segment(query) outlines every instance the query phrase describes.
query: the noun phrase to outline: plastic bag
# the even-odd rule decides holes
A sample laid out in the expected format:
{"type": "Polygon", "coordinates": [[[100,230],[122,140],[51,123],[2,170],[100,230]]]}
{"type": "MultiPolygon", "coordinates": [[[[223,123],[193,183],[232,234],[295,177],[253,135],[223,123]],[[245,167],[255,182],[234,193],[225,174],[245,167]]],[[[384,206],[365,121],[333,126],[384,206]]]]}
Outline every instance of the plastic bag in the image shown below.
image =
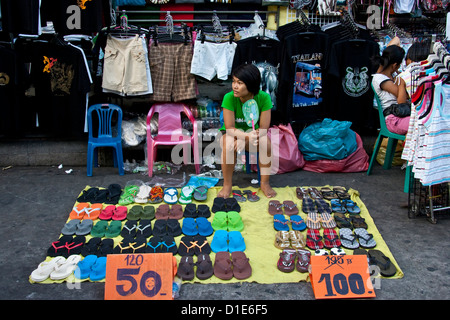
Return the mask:
{"type": "Polygon", "coordinates": [[[273,126],[269,128],[268,135],[271,140],[272,150],[272,163],[271,174],[277,174],[295,171],[303,167],[304,163],[304,159],[298,147],[298,142],[290,124],[286,125],[273,126]]]}
{"type": "Polygon", "coordinates": [[[363,142],[359,135],[355,133],[356,137],[357,145],[356,151],[347,157],[343,159],[339,160],[332,160],[326,159],[311,161],[305,161],[305,164],[302,170],[322,173],[329,172],[356,172],[367,171],[369,165],[368,161],[369,157],[365,150],[363,146],[363,142]]]}
{"type": "Polygon", "coordinates": [[[347,121],[339,121],[326,118],[321,122],[314,123],[305,128],[299,136],[298,146],[303,155],[305,160],[309,161],[325,159],[336,160],[340,160],[345,158],[356,151],[357,147],[356,134],[350,127],[352,123],[347,121]]]}

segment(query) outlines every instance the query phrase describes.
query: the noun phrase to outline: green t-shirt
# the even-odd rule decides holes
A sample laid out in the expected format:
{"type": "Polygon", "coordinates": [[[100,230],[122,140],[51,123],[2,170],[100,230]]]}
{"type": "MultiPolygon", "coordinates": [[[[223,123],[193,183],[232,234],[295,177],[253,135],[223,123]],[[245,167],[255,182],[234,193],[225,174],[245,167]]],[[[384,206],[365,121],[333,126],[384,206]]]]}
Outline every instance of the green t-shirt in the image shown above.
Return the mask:
{"type": "MultiPolygon", "coordinates": [[[[235,114],[235,128],[243,130],[245,132],[250,129],[253,129],[245,123],[244,115],[242,109],[243,104],[239,98],[234,96],[233,92],[228,92],[230,93],[225,94],[222,103],[222,108],[224,108],[233,111],[235,114]]],[[[260,90],[254,97],[259,109],[259,114],[260,116],[262,111],[270,110],[273,107],[270,95],[265,92],[260,90]]],[[[255,129],[259,129],[259,118],[258,121],[255,125],[255,129]]],[[[225,124],[223,124],[220,130],[225,130],[225,124]]]]}

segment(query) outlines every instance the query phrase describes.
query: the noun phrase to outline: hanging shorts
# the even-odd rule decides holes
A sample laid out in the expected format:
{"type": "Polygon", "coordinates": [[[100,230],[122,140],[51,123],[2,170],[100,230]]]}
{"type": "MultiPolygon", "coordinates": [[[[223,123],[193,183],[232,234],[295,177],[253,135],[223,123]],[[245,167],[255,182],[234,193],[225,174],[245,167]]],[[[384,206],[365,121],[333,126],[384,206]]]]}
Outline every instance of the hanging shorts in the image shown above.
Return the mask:
{"type": "Polygon", "coordinates": [[[201,40],[196,40],[194,46],[194,52],[191,67],[191,73],[202,77],[210,81],[216,76],[221,80],[227,80],[231,72],[232,65],[237,44],[233,41],[231,44],[228,42],[219,43],[207,42],[201,43],[201,40]]]}
{"type": "Polygon", "coordinates": [[[147,54],[143,45],[142,39],[137,34],[135,37],[125,39],[115,38],[108,34],[107,42],[105,48],[103,76],[102,87],[107,90],[117,91],[125,94],[129,93],[144,92],[148,91],[148,83],[146,65],[147,54]]]}
{"type": "Polygon", "coordinates": [[[156,45],[151,43],[149,56],[150,68],[153,81],[153,94],[152,99],[155,101],[178,101],[197,98],[197,89],[195,76],[189,73],[192,60],[192,47],[190,43],[186,45],[183,43],[159,43],[156,45]]]}

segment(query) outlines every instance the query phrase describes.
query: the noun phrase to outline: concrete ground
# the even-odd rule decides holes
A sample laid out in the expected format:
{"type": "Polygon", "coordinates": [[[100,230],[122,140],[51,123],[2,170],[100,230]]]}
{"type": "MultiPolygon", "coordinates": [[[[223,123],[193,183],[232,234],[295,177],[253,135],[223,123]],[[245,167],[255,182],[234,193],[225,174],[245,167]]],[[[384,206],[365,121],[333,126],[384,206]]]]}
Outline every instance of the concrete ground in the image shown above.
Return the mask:
{"type": "MultiPolygon", "coordinates": [[[[117,170],[111,167],[94,168],[94,176],[86,177],[86,166],[72,167],[73,172],[69,174],[55,166],[14,166],[0,171],[0,232],[3,244],[0,253],[0,300],[103,300],[105,283],[82,282],[79,289],[71,289],[65,284],[30,284],[28,280],[29,275],[45,257],[45,253],[50,243],[58,237],[78,194],[86,185],[107,186],[112,183],[118,183],[124,186],[128,180],[139,179],[146,181],[148,177],[137,174],[118,175],[117,170]]],[[[408,218],[408,194],[403,192],[404,172],[397,166],[387,171],[375,163],[372,175],[368,177],[365,172],[351,173],[317,173],[301,170],[271,177],[273,187],[339,185],[358,190],[377,227],[405,275],[402,279],[381,279],[380,288],[376,290],[376,300],[448,300],[450,296],[450,220],[443,215],[433,224],[423,217],[408,218]]],[[[261,284],[244,282],[231,284],[184,284],[181,289],[179,300],[315,300],[314,294],[309,282],[281,284],[261,284]]],[[[256,174],[235,174],[234,184],[240,187],[247,187],[256,174]]],[[[184,168],[189,173],[193,172],[192,168],[184,168]]],[[[181,177],[182,171],[176,176],[181,177]]]]}

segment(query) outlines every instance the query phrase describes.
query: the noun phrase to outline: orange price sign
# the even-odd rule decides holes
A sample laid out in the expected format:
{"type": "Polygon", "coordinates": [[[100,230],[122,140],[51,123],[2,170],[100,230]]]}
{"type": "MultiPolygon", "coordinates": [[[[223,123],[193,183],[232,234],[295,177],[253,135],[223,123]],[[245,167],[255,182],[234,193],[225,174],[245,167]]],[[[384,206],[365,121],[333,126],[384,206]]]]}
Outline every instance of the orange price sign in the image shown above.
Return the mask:
{"type": "Polygon", "coordinates": [[[173,268],[173,257],[172,253],[153,253],[149,254],[116,254],[107,256],[106,274],[105,283],[105,300],[172,300],[173,268]]]}
{"type": "Polygon", "coordinates": [[[375,297],[375,291],[371,282],[367,257],[363,255],[329,255],[325,256],[311,256],[311,269],[310,278],[316,299],[354,298],[360,298],[375,297]]]}

